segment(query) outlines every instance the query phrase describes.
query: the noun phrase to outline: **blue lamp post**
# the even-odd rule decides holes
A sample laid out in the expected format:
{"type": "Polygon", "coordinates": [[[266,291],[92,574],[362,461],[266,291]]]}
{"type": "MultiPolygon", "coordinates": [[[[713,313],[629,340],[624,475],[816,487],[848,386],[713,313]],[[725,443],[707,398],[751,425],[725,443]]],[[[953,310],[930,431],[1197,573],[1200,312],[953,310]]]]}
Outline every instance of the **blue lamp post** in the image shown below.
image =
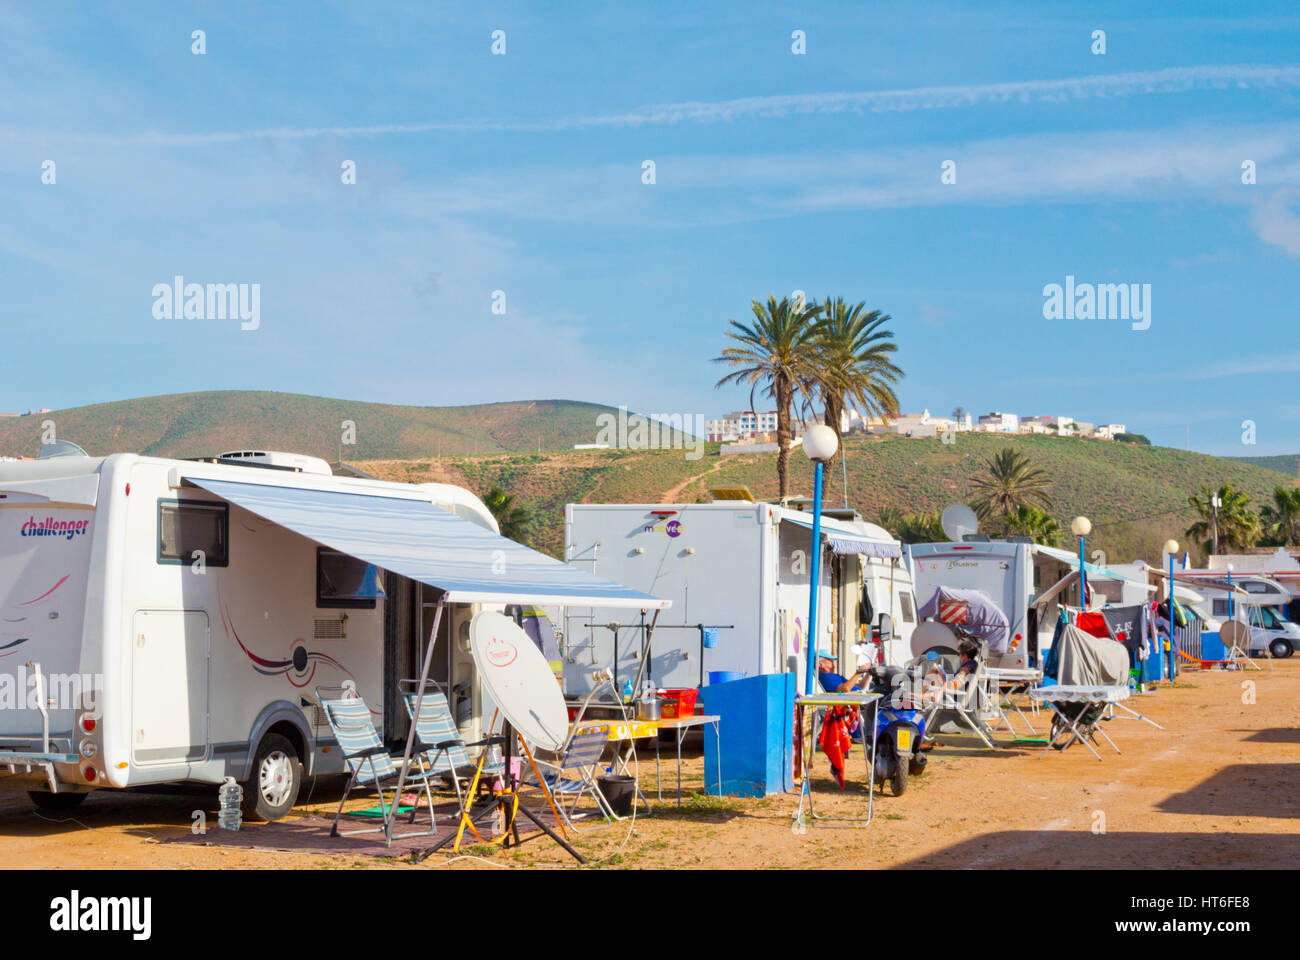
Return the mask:
{"type": "Polygon", "coordinates": [[[817,621],[817,606],[820,578],[821,543],[820,539],[823,473],[825,462],[834,456],[838,448],[838,437],[833,429],[823,424],[816,424],[806,430],[802,439],[803,451],[815,465],[811,553],[810,592],[807,643],[807,654],[805,694],[810,695],[815,692],[818,638],[817,621]]]}
{"type": "Polygon", "coordinates": [[[1234,570],[1234,565],[1230,563],[1226,565],[1227,577],[1228,601],[1228,615],[1229,619],[1234,619],[1234,605],[1232,579],[1232,574],[1234,570]]]}
{"type": "Polygon", "coordinates": [[[1079,551],[1080,597],[1080,610],[1087,610],[1087,589],[1085,559],[1085,537],[1091,532],[1092,526],[1091,521],[1086,517],[1081,515],[1075,517],[1071,524],[1071,530],[1078,537],[1079,551]]]}
{"type": "Polygon", "coordinates": [[[1169,608],[1168,612],[1169,632],[1167,640],[1168,646],[1166,653],[1168,675],[1172,680],[1174,669],[1174,636],[1175,630],[1174,607],[1175,602],[1174,595],[1175,584],[1174,579],[1174,558],[1179,548],[1179,544],[1171,538],[1165,542],[1164,549],[1168,557],[1168,592],[1169,608]]]}

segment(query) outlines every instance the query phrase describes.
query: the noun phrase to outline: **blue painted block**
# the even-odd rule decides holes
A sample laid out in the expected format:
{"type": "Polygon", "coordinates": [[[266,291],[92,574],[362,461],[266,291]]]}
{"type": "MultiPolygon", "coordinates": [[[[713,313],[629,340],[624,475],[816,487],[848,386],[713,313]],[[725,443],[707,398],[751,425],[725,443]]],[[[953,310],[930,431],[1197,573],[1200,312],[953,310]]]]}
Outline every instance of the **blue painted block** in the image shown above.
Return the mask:
{"type": "Polygon", "coordinates": [[[1218,632],[1201,632],[1201,659],[1208,660],[1223,660],[1227,651],[1218,632]]]}
{"type": "Polygon", "coordinates": [[[718,736],[721,740],[722,791],[726,795],[758,797],[779,793],[793,788],[793,753],[795,674],[788,673],[756,676],[708,686],[700,690],[702,712],[720,716],[719,731],[716,736],[712,725],[704,727],[705,791],[718,793],[718,736]]]}

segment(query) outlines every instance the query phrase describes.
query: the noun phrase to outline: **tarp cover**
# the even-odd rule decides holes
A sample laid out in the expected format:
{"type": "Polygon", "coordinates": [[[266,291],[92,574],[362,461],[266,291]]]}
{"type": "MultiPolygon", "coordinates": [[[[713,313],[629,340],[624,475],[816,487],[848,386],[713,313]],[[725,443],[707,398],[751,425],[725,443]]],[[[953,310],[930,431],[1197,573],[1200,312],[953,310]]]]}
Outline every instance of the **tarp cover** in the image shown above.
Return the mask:
{"type": "Polygon", "coordinates": [[[392,572],[444,590],[449,602],[486,603],[545,603],[590,606],[661,609],[670,603],[590,574],[503,537],[427,501],[332,490],[307,489],[186,476],[185,480],[253,513],[330,548],[392,572]]]}
{"type": "Polygon", "coordinates": [[[1010,625],[1007,616],[989,595],[979,590],[959,588],[939,587],[920,609],[919,614],[922,619],[933,618],[956,627],[963,631],[984,641],[991,653],[1005,653],[1008,646],[1010,625]]]}
{"type": "Polygon", "coordinates": [[[1068,686],[1113,686],[1128,685],[1129,655],[1123,645],[1112,639],[1093,636],[1071,624],[1066,624],[1054,645],[1055,677],[1060,684],[1068,686]]]}

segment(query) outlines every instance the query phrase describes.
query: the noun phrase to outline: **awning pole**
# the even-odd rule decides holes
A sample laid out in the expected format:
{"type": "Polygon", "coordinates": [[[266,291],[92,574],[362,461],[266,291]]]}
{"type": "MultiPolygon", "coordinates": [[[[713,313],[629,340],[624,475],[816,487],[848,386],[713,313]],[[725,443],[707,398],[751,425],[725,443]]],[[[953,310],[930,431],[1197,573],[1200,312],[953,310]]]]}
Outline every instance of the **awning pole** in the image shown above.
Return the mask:
{"type": "Polygon", "coordinates": [[[633,687],[633,698],[639,697],[640,685],[648,663],[651,641],[661,610],[656,608],[648,628],[644,628],[644,615],[646,611],[642,609],[642,620],[644,640],[643,644],[641,662],[638,669],[633,687]]]}
{"type": "Polygon", "coordinates": [[[423,700],[432,660],[437,635],[445,604],[445,593],[438,601],[429,641],[425,653],[415,709],[410,724],[394,800],[389,809],[389,816],[385,825],[386,844],[391,846],[392,832],[397,810],[399,806],[416,735],[418,718],[421,714],[423,700]]]}

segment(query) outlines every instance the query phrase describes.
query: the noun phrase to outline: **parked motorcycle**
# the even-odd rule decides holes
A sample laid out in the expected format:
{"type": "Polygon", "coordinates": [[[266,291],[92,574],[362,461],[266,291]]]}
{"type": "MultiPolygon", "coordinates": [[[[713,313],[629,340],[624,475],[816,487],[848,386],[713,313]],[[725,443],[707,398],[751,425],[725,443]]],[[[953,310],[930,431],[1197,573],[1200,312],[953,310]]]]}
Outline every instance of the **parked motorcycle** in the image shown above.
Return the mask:
{"type": "Polygon", "coordinates": [[[905,791],[909,775],[918,777],[924,770],[928,759],[920,749],[925,733],[925,717],[919,698],[920,668],[901,668],[877,664],[872,667],[870,689],[883,695],[876,708],[876,754],[873,775],[874,783],[882,787],[888,781],[895,796],[901,796],[905,791]]]}

